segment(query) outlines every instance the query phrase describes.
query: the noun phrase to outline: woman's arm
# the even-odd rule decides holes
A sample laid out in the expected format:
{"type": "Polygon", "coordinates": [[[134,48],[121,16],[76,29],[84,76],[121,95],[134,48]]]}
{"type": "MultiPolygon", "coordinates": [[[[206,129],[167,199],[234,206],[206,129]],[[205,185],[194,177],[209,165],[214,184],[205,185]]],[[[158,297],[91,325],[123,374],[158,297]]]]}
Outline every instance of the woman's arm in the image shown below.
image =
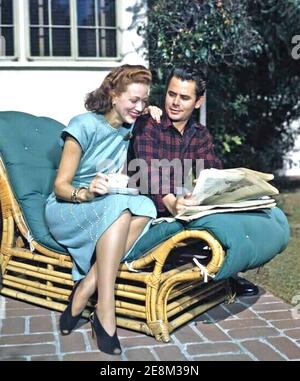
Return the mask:
{"type": "Polygon", "coordinates": [[[72,182],[81,159],[82,151],[80,146],[78,142],[72,137],[68,136],[65,141],[61,159],[57,174],[54,184],[54,191],[57,197],[58,198],[67,201],[72,201],[71,196],[74,189],[72,182]]]}
{"type": "MultiPolygon", "coordinates": [[[[75,175],[81,159],[82,153],[81,147],[74,137],[68,136],[65,141],[64,147],[60,163],[54,185],[54,191],[57,197],[58,198],[67,201],[74,202],[74,199],[72,199],[72,195],[75,188],[72,184],[73,179],[75,175]]],[[[101,194],[107,193],[107,189],[105,187],[105,174],[103,178],[96,176],[89,186],[89,189],[80,189],[76,196],[76,202],[91,201],[96,195],[96,193],[101,194]]]]}
{"type": "Polygon", "coordinates": [[[162,122],[161,121],[162,110],[158,107],[157,106],[153,106],[149,105],[145,110],[144,114],[147,113],[149,113],[154,120],[158,123],[162,122]]]}

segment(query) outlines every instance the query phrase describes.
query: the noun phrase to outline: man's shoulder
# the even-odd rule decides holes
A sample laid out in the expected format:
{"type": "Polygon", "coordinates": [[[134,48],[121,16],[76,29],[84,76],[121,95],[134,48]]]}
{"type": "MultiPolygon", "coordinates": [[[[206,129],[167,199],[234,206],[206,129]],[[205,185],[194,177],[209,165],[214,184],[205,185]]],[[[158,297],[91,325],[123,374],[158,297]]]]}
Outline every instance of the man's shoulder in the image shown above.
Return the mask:
{"type": "Polygon", "coordinates": [[[207,136],[208,137],[212,137],[212,136],[208,128],[204,125],[199,122],[194,121],[193,124],[197,133],[198,136],[201,137],[207,136]]]}
{"type": "Polygon", "coordinates": [[[195,120],[192,120],[192,122],[195,128],[196,126],[197,130],[201,131],[206,130],[208,131],[208,128],[206,126],[199,122],[195,120]]]}

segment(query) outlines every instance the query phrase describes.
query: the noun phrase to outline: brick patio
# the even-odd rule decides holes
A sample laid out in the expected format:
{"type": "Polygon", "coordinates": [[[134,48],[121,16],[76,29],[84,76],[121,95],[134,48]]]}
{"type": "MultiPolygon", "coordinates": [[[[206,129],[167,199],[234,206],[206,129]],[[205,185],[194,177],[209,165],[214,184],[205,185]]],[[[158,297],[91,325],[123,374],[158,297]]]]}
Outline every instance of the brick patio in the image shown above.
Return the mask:
{"type": "Polygon", "coordinates": [[[247,361],[270,360],[275,361],[300,360],[300,319],[292,315],[292,306],[286,303],[261,289],[259,296],[236,299],[236,303],[219,305],[189,324],[178,329],[172,335],[172,343],[160,343],[146,335],[119,328],[118,332],[123,350],[122,356],[111,356],[100,353],[91,337],[90,327],[84,319],[77,330],[69,336],[60,336],[58,329],[59,313],[8,298],[0,296],[0,359],[16,361],[79,361],[86,360],[93,361],[110,360],[124,361],[128,360],[137,361],[201,361],[205,360],[212,361],[218,360],[229,361],[247,361]]]}

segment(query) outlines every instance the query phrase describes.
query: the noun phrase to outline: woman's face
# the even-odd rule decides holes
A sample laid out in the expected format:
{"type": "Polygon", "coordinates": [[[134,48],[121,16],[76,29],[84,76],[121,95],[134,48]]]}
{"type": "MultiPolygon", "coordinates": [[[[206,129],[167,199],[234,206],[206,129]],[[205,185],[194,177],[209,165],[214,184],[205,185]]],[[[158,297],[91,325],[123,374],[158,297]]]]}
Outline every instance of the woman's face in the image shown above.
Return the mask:
{"type": "Polygon", "coordinates": [[[139,83],[133,83],[127,86],[127,90],[120,95],[114,97],[114,103],[115,101],[114,109],[118,115],[121,121],[127,123],[131,124],[135,122],[137,118],[141,115],[145,108],[148,100],[149,90],[149,86],[145,84],[139,83]]]}

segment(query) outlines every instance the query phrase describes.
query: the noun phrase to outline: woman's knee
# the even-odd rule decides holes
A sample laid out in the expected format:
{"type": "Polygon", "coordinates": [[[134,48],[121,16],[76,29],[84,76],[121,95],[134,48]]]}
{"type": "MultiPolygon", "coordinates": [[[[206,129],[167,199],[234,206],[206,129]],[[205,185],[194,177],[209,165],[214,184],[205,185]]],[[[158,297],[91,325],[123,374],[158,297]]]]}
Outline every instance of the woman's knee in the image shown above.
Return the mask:
{"type": "Polygon", "coordinates": [[[150,217],[144,216],[133,216],[131,219],[131,223],[135,225],[136,226],[146,226],[151,219],[150,217]]]}
{"type": "Polygon", "coordinates": [[[132,217],[132,216],[131,212],[127,209],[123,211],[117,219],[116,222],[119,221],[123,221],[121,222],[128,220],[130,221],[132,217]]]}

